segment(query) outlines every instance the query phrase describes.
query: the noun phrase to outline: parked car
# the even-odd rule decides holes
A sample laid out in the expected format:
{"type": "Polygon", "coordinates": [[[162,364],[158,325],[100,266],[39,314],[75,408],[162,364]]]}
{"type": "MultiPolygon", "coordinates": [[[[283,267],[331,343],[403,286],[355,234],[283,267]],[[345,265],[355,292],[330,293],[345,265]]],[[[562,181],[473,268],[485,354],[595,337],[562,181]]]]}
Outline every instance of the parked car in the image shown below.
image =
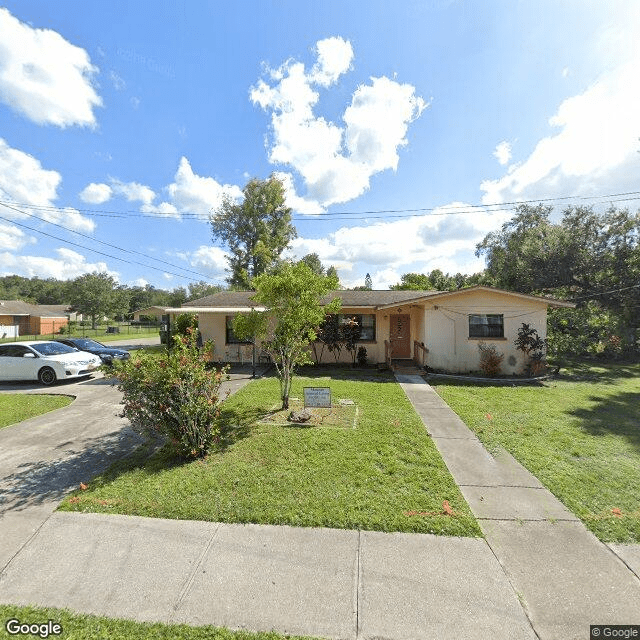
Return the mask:
{"type": "Polygon", "coordinates": [[[102,362],[99,357],[90,353],[81,351],[55,341],[26,341],[0,344],[0,381],[37,380],[46,385],[51,385],[60,380],[85,376],[90,374],[98,368],[102,362]]]}
{"type": "Polygon", "coordinates": [[[56,341],[82,351],[85,351],[93,354],[99,356],[103,364],[108,365],[112,365],[114,360],[126,360],[130,358],[130,354],[128,351],[107,346],[95,340],[86,338],[60,338],[56,341]]]}

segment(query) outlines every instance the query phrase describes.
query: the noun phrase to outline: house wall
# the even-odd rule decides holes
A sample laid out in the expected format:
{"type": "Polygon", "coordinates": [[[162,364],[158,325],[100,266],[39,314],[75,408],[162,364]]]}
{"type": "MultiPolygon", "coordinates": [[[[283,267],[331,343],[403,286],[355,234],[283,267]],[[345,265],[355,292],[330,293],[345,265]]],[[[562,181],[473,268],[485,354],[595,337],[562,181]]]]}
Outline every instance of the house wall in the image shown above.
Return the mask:
{"type": "Polygon", "coordinates": [[[479,370],[479,355],[478,343],[482,341],[489,345],[494,345],[499,353],[505,354],[502,364],[502,374],[521,374],[526,366],[524,354],[516,349],[514,342],[517,336],[517,332],[522,323],[527,323],[537,330],[541,338],[546,338],[546,303],[531,301],[496,292],[474,291],[435,300],[425,305],[423,332],[422,339],[429,350],[426,363],[432,368],[461,373],[479,370]],[[504,338],[469,338],[469,314],[502,314],[504,318],[504,338]]]}

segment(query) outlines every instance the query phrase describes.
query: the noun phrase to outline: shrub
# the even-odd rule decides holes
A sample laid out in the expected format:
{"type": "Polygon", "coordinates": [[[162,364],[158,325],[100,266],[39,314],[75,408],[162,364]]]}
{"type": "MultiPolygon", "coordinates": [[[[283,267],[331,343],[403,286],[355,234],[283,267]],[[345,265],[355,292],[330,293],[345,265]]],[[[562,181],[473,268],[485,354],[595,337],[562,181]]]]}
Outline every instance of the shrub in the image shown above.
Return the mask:
{"type": "Polygon", "coordinates": [[[346,350],[351,354],[353,366],[355,365],[357,354],[357,341],[360,336],[360,327],[354,316],[346,319],[345,323],[341,327],[341,332],[346,350]]]}
{"type": "Polygon", "coordinates": [[[189,329],[186,336],[175,336],[172,349],[159,357],[151,354],[141,354],[123,363],[118,363],[114,373],[119,382],[118,388],[123,392],[123,416],[129,420],[134,430],[148,437],[160,435],[166,438],[179,456],[187,458],[203,457],[220,442],[220,426],[218,421],[221,401],[220,386],[226,370],[217,371],[206,368],[206,357],[201,355],[196,344],[196,331],[189,329]]]}
{"type": "Polygon", "coordinates": [[[547,345],[546,341],[541,338],[536,329],[523,322],[521,326],[518,330],[518,335],[514,343],[517,349],[523,352],[527,358],[526,363],[526,370],[529,375],[541,375],[546,369],[545,353],[547,345]]]}
{"type": "Polygon", "coordinates": [[[173,327],[173,335],[187,336],[191,329],[198,329],[198,315],[191,313],[183,313],[176,317],[173,327]]]}
{"type": "Polygon", "coordinates": [[[368,358],[367,350],[364,346],[360,346],[358,349],[357,354],[357,360],[359,364],[363,366],[367,364],[368,358]]]}
{"type": "Polygon", "coordinates": [[[481,342],[477,345],[480,352],[480,369],[487,377],[495,377],[500,373],[501,365],[504,355],[504,354],[499,353],[494,345],[488,345],[483,342],[481,342]]]}

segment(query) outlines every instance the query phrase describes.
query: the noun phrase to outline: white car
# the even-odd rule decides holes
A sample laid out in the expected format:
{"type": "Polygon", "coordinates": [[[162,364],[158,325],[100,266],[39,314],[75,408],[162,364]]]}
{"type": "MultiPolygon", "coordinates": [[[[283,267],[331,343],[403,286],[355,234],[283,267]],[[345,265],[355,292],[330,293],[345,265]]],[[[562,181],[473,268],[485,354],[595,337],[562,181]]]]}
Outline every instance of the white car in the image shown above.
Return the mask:
{"type": "Polygon", "coordinates": [[[54,341],[25,341],[0,344],[0,381],[36,380],[45,385],[51,385],[60,380],[85,376],[90,374],[102,364],[99,356],[84,352],[54,341]]]}

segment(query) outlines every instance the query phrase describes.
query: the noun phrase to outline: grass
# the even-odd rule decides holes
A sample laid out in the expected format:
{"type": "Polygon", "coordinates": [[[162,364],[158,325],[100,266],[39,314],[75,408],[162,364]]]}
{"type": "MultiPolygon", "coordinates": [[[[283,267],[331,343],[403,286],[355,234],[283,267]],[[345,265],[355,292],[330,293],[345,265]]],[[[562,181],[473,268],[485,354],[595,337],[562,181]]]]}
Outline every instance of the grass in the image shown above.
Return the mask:
{"type": "MultiPolygon", "coordinates": [[[[287,636],[272,632],[263,632],[233,631],[223,628],[209,626],[193,627],[182,624],[145,623],[76,613],[63,609],[26,606],[0,605],[0,638],[14,638],[23,636],[9,635],[5,626],[7,620],[16,619],[22,624],[46,624],[49,619],[61,625],[63,634],[48,636],[52,638],[63,638],[67,640],[247,640],[304,640],[299,636],[287,636]]],[[[27,637],[41,637],[31,635],[27,637]]]]}
{"type": "Polygon", "coordinates": [[[8,338],[0,339],[0,344],[18,341],[33,341],[37,340],[46,341],[54,340],[58,338],[80,338],[84,337],[94,339],[100,342],[107,343],[113,341],[126,340],[134,338],[159,337],[159,328],[135,327],[137,326],[129,327],[125,326],[121,327],[121,333],[107,334],[105,325],[94,330],[89,327],[85,327],[84,332],[81,327],[75,329],[71,334],[67,333],[62,334],[58,333],[52,335],[51,333],[39,335],[22,335],[17,338],[8,338]]]}
{"type": "Polygon", "coordinates": [[[433,383],[436,390],[478,436],[488,449],[505,448],[528,469],[574,513],[603,542],[640,542],[640,364],[624,365],[597,365],[582,364],[565,369],[559,378],[539,386],[507,387],[433,383]]]}
{"type": "Polygon", "coordinates": [[[333,370],[330,375],[312,371],[295,378],[291,396],[303,397],[303,386],[330,386],[334,403],[350,398],[358,407],[357,428],[323,428],[262,422],[280,396],[277,378],[267,378],[253,382],[229,398],[223,405],[222,419],[227,428],[223,448],[205,459],[184,464],[169,458],[164,448],[149,457],[148,449],[120,462],[60,505],[62,510],[107,512],[177,519],[431,533],[462,536],[481,536],[480,529],[424,427],[404,393],[388,373],[333,370]],[[446,499],[454,513],[447,514],[446,499]]]}
{"type": "Polygon", "coordinates": [[[2,428],[22,421],[69,405],[73,399],[67,396],[59,395],[31,394],[0,394],[0,428],[2,428]]]}

